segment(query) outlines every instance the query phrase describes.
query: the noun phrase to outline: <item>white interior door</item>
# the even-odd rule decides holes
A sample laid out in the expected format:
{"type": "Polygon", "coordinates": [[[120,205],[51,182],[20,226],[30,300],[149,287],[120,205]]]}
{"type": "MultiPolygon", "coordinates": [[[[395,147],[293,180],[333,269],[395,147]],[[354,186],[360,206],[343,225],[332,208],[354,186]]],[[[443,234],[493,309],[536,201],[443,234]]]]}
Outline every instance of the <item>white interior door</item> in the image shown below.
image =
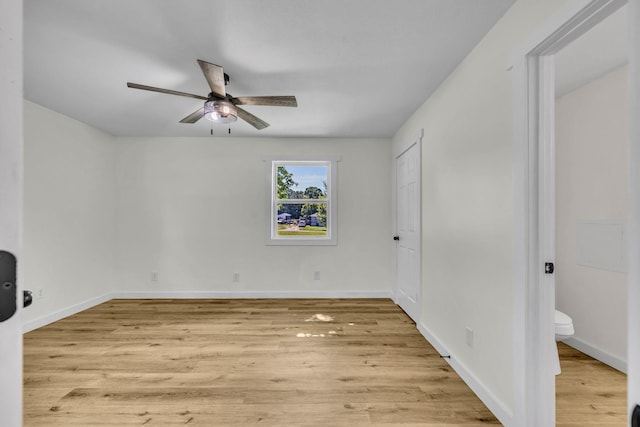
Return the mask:
{"type": "Polygon", "coordinates": [[[417,324],[420,311],[421,277],[421,171],[420,136],[410,142],[409,146],[395,158],[396,168],[396,291],[396,302],[417,324]]]}
{"type": "MultiPolygon", "coordinates": [[[[17,255],[19,253],[20,235],[22,180],[22,23],[22,0],[1,0],[0,5],[0,65],[0,136],[0,249],[17,255]]],[[[22,301],[22,293],[18,282],[18,288],[16,301],[17,313],[12,317],[0,323],[0,421],[3,426],[16,427],[21,426],[22,408],[22,342],[21,325],[19,313],[22,301]]],[[[6,297],[9,293],[3,293],[1,297],[6,297]]]]}

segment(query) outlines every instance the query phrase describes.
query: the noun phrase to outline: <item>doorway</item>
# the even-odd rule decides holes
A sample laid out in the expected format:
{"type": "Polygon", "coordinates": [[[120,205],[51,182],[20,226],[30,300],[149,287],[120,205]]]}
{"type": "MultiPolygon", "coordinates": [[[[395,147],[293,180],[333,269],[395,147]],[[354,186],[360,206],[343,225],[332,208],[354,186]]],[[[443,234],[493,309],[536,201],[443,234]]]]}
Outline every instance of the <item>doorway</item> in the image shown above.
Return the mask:
{"type": "MultiPolygon", "coordinates": [[[[514,349],[516,353],[515,382],[519,395],[516,404],[518,416],[526,426],[555,426],[555,379],[553,373],[555,358],[554,340],[555,282],[551,265],[555,260],[554,229],[554,125],[554,54],[627,3],[623,0],[594,0],[587,3],[571,4],[537,33],[536,38],[532,39],[517,52],[513,66],[516,95],[514,106],[516,110],[514,149],[514,179],[517,190],[515,210],[522,212],[516,216],[515,227],[516,275],[514,283],[515,322],[522,322],[516,333],[521,344],[514,349]]],[[[629,212],[630,224],[628,236],[629,286],[628,301],[638,294],[640,270],[635,257],[640,250],[640,232],[636,218],[640,213],[640,184],[634,180],[640,160],[640,128],[631,124],[629,158],[630,174],[627,180],[629,187],[629,212]]],[[[634,354],[640,352],[640,343],[634,318],[629,317],[629,411],[640,397],[638,389],[630,386],[638,376],[634,354]]],[[[638,113],[638,58],[634,52],[637,46],[630,46],[630,109],[631,117],[638,113]]],[[[638,0],[630,0],[631,19],[638,19],[640,15],[638,0]]],[[[631,40],[636,40],[640,35],[638,28],[630,26],[632,33],[631,40]]]]}
{"type": "Polygon", "coordinates": [[[419,323],[421,295],[421,150],[422,130],[419,135],[409,141],[400,148],[394,157],[395,165],[395,202],[396,234],[394,238],[396,242],[396,283],[395,296],[396,302],[412,319],[415,323],[419,323]]]}
{"type": "Polygon", "coordinates": [[[625,239],[627,224],[628,85],[628,6],[623,6],[554,55],[555,93],[554,137],[555,179],[555,308],[572,319],[576,332],[559,344],[562,373],[556,377],[556,423],[559,427],[588,414],[592,423],[624,425],[626,418],[627,300],[628,295],[625,239]],[[592,386],[597,383],[597,392],[592,386]]]}

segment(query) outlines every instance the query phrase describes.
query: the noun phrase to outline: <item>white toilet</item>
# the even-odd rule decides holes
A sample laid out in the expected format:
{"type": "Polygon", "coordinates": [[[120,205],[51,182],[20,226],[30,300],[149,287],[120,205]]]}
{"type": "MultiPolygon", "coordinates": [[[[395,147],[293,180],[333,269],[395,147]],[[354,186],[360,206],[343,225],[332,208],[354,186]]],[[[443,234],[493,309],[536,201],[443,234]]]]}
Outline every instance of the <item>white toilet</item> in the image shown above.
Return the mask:
{"type": "Polygon", "coordinates": [[[555,321],[554,319],[555,327],[555,337],[556,341],[562,341],[568,338],[574,334],[574,328],[572,320],[568,315],[560,311],[555,310],[555,321]]]}
{"type": "MultiPolygon", "coordinates": [[[[574,334],[574,328],[572,320],[568,315],[555,309],[555,317],[554,321],[555,327],[555,338],[556,342],[565,340],[574,334]]],[[[559,357],[556,344],[556,353],[555,374],[559,375],[561,372],[559,357]]]]}

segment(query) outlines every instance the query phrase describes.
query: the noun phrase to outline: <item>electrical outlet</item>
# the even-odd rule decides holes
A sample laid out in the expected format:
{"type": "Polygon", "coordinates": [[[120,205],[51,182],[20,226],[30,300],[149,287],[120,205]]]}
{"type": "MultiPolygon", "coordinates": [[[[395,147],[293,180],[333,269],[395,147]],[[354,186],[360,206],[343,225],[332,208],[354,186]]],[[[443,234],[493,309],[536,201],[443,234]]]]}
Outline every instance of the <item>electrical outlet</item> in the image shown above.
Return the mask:
{"type": "Polygon", "coordinates": [[[151,273],[151,281],[154,282],[158,282],[159,277],[158,272],[154,272],[156,271],[152,272],[151,273]]]}
{"type": "Polygon", "coordinates": [[[470,327],[466,327],[466,343],[469,347],[473,347],[473,343],[474,337],[473,331],[470,327]]]}
{"type": "Polygon", "coordinates": [[[236,283],[240,281],[240,276],[238,272],[234,272],[233,275],[233,282],[236,283]]]}
{"type": "Polygon", "coordinates": [[[320,280],[320,271],[314,271],[313,274],[313,280],[317,280],[316,281],[320,280]]]}

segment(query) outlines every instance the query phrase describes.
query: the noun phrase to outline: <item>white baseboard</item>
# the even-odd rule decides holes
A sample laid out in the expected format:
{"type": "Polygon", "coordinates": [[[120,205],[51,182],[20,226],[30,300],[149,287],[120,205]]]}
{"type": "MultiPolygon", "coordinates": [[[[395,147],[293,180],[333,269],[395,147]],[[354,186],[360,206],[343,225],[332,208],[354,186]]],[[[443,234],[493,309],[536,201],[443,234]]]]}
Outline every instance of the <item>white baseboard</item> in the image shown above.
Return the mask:
{"type": "Polygon", "coordinates": [[[571,337],[561,341],[566,344],[584,353],[593,358],[602,362],[615,369],[624,373],[627,373],[627,361],[615,356],[576,337],[571,337]]]}
{"type": "Polygon", "coordinates": [[[156,292],[133,292],[109,293],[65,308],[52,313],[24,323],[22,329],[26,333],[113,299],[242,299],[276,299],[307,298],[312,299],[329,298],[333,299],[342,298],[391,298],[391,292],[385,291],[259,291],[186,291],[182,292],[172,291],[158,291],[156,292]]]}
{"type": "Polygon", "coordinates": [[[513,413],[506,407],[502,401],[495,397],[479,379],[463,364],[456,360],[438,338],[432,333],[422,323],[418,323],[418,329],[425,338],[436,350],[441,356],[451,356],[444,359],[480,399],[504,426],[509,426],[513,425],[513,413]]]}
{"type": "Polygon", "coordinates": [[[163,299],[203,299],[207,298],[220,299],[275,299],[308,298],[312,299],[327,298],[335,299],[340,298],[391,298],[391,292],[385,291],[306,291],[302,290],[300,291],[165,291],[143,292],[127,292],[110,294],[112,299],[120,298],[129,299],[142,298],[140,299],[152,298],[163,299]]]}
{"type": "Polygon", "coordinates": [[[100,304],[108,301],[112,299],[111,294],[105,294],[101,296],[87,300],[78,304],[73,305],[38,318],[24,323],[22,329],[24,334],[26,333],[54,322],[100,304]]]}

